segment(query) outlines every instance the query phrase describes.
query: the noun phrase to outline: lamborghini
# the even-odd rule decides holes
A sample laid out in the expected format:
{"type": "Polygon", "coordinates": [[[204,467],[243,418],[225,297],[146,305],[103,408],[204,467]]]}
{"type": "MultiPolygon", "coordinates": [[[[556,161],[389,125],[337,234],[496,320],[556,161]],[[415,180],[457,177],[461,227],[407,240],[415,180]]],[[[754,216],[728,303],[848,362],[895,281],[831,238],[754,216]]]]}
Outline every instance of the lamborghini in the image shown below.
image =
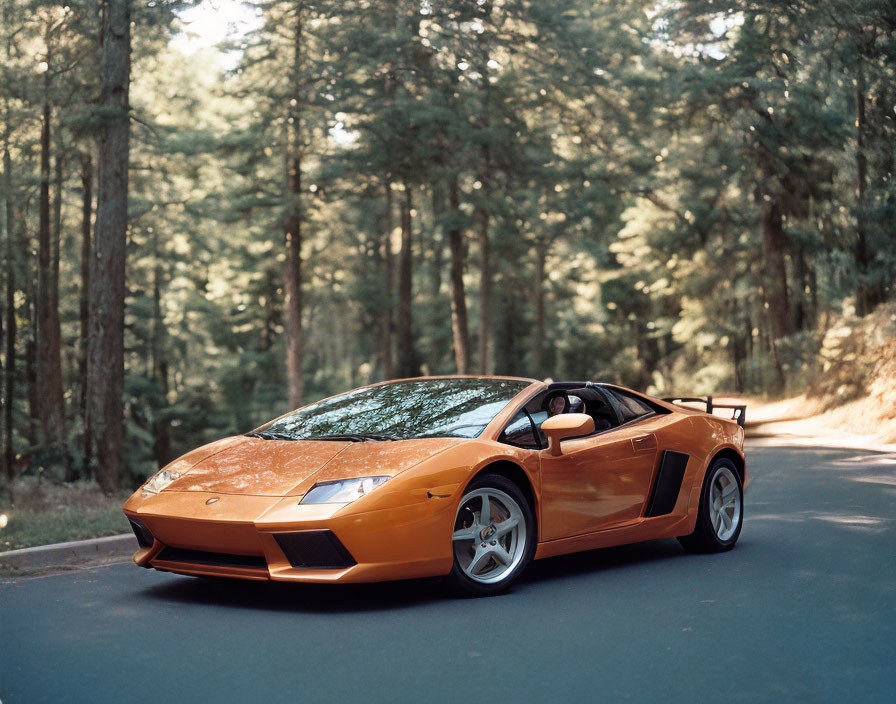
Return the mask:
{"type": "Polygon", "coordinates": [[[743,406],[713,404],[712,398],[655,398],[612,384],[585,382],[549,382],[509,377],[427,377],[384,382],[349,391],[299,408],[247,433],[215,441],[174,460],[142,485],[123,506],[140,546],[133,559],[138,566],[182,574],[317,583],[363,582],[441,576],[458,592],[487,596],[509,588],[534,559],[654,539],[677,538],[688,552],[720,552],[733,548],[742,529],[745,473],[743,406]]]}

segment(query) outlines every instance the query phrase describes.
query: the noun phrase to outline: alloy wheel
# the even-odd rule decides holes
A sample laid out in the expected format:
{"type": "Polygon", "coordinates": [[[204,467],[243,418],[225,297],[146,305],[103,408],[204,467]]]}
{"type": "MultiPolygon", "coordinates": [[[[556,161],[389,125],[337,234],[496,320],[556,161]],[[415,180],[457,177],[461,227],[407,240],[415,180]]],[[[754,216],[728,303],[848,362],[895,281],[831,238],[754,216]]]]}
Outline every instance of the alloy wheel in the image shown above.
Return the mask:
{"type": "Polygon", "coordinates": [[[721,541],[727,541],[735,534],[741,519],[741,499],[737,481],[731,469],[723,465],[717,471],[712,480],[710,491],[710,519],[717,538],[721,541]]]}
{"type": "Polygon", "coordinates": [[[526,518],[521,508],[513,498],[499,489],[484,487],[473,491],[464,496],[458,509],[453,535],[454,552],[458,563],[463,571],[470,579],[483,584],[494,584],[503,580],[513,572],[525,555],[527,536],[526,518]]]}

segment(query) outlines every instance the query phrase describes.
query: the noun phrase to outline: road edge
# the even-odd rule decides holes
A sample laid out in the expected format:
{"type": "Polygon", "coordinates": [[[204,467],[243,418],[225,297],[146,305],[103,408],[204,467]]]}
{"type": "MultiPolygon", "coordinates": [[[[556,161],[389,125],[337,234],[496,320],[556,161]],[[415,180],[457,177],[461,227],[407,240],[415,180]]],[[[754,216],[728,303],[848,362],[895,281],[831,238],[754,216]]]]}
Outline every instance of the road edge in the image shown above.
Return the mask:
{"type": "Polygon", "coordinates": [[[99,561],[107,561],[117,558],[129,557],[139,548],[134,534],[120,534],[112,536],[24,548],[0,553],[0,569],[8,574],[20,571],[30,572],[39,570],[77,565],[99,561]]]}
{"type": "Polygon", "coordinates": [[[825,448],[864,451],[889,454],[896,453],[896,444],[880,442],[875,435],[863,435],[830,429],[826,435],[799,432],[799,428],[792,429],[787,424],[795,421],[776,421],[772,420],[753,424],[747,424],[745,436],[748,441],[785,446],[808,446],[825,448]]]}

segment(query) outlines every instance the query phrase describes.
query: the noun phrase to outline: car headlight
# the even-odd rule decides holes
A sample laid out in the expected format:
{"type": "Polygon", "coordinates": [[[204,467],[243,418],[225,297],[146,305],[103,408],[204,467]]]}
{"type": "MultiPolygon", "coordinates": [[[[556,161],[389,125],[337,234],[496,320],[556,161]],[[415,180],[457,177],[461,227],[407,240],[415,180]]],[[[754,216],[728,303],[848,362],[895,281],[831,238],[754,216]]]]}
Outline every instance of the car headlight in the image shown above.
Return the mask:
{"type": "Polygon", "coordinates": [[[299,503],[306,504],[349,503],[365,495],[391,478],[387,476],[371,476],[351,479],[316,483],[299,503]]]}
{"type": "Polygon", "coordinates": [[[159,472],[152,477],[143,485],[142,490],[149,493],[157,494],[181,476],[179,473],[166,469],[159,472]]]}

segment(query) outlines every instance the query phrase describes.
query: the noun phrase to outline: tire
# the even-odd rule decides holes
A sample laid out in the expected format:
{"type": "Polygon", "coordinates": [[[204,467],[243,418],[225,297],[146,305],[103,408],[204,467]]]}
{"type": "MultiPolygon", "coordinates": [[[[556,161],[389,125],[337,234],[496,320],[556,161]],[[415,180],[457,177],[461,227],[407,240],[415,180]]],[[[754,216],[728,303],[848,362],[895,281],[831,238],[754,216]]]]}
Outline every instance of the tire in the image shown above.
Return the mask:
{"type": "Polygon", "coordinates": [[[447,578],[447,584],[454,593],[469,596],[488,596],[504,592],[522,574],[533,558],[536,549],[537,533],[534,513],[524,494],[515,483],[501,475],[487,474],[476,478],[467,488],[458,506],[452,533],[452,543],[454,556],[453,567],[447,578]],[[483,513],[487,503],[488,523],[482,523],[483,513]]]}
{"type": "Polygon", "coordinates": [[[677,539],[688,552],[697,553],[721,552],[733,549],[741,532],[743,521],[743,488],[740,476],[733,462],[726,458],[720,458],[713,463],[707,472],[702,487],[695,529],[692,534],[677,539]]]}

